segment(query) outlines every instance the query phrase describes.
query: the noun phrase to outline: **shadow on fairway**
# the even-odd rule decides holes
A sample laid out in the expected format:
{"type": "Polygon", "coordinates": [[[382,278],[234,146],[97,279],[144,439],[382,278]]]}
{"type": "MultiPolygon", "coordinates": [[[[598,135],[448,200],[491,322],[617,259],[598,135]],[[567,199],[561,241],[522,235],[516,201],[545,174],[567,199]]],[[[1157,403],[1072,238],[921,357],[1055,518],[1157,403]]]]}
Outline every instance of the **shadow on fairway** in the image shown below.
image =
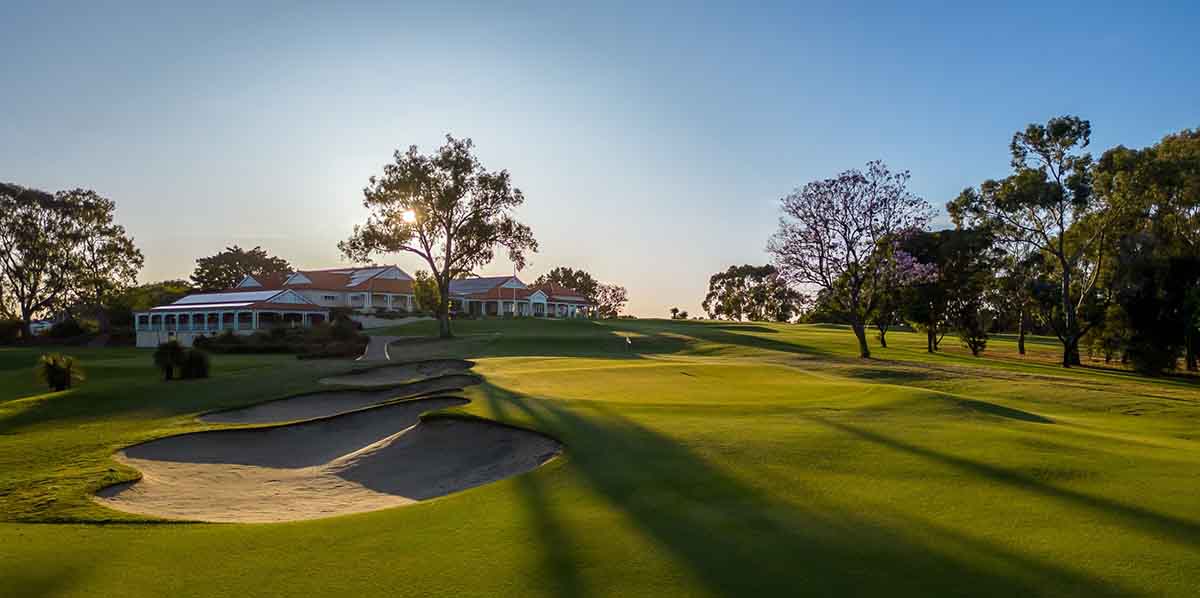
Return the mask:
{"type": "MultiPolygon", "coordinates": [[[[794,340],[784,341],[756,336],[762,333],[778,334],[776,330],[760,325],[725,325],[702,322],[677,321],[673,322],[656,321],[643,323],[633,320],[606,320],[596,325],[616,331],[646,334],[651,329],[658,330],[651,338],[681,338],[690,340],[679,347],[671,347],[671,351],[639,351],[643,353],[680,352],[686,348],[690,354],[702,355],[711,351],[695,347],[696,340],[706,341],[715,344],[792,354],[802,354],[817,357],[832,357],[836,354],[814,345],[799,343],[794,340]]],[[[720,350],[727,347],[714,346],[713,351],[720,350]]]]}
{"type": "Polygon", "coordinates": [[[818,357],[831,357],[835,354],[814,345],[766,338],[758,334],[778,334],[777,330],[761,325],[734,324],[724,325],[699,322],[677,322],[622,320],[582,320],[549,323],[536,328],[536,335],[515,327],[507,331],[502,328],[483,336],[464,336],[444,341],[423,337],[394,342],[391,346],[393,360],[441,357],[454,357],[467,359],[509,356],[540,356],[637,359],[647,356],[685,353],[691,355],[702,355],[721,352],[733,348],[745,348],[818,357]]]}
{"type": "Polygon", "coordinates": [[[1063,500],[1100,513],[1117,521],[1140,529],[1148,533],[1169,537],[1178,542],[1200,548],[1200,523],[1179,518],[1108,499],[1049,484],[1038,477],[918,446],[856,426],[812,415],[800,415],[805,419],[889,448],[928,459],[966,471],[972,474],[1055,499],[1063,500]]]}
{"type": "MultiPolygon", "coordinates": [[[[949,530],[914,522],[908,528],[921,530],[919,536],[842,509],[786,503],[731,476],[676,441],[590,401],[569,402],[525,397],[485,383],[486,401],[496,418],[532,422],[539,430],[557,436],[567,447],[567,472],[578,475],[591,490],[621,512],[713,592],[722,595],[769,595],[1058,596],[1065,595],[1122,596],[1119,588],[949,530]]],[[[560,595],[587,595],[565,519],[534,475],[520,477],[520,489],[544,539],[542,566],[560,595]]]]}

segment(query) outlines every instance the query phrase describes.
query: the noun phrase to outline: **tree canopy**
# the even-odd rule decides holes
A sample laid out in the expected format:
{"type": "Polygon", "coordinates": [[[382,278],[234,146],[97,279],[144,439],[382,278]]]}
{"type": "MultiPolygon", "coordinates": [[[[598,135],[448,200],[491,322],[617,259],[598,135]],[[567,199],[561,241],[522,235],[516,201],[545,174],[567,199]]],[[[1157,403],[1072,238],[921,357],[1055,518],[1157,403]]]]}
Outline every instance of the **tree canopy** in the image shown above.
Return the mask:
{"type": "Polygon", "coordinates": [[[364,206],[369,210],[366,223],[355,226],[351,237],[339,243],[339,250],[352,261],[367,261],[375,254],[407,252],[419,256],[428,264],[440,296],[436,311],[441,338],[451,337],[449,317],[449,282],[493,260],[497,248],[505,248],[510,261],[519,268],[525,267],[527,251],[536,251],[537,243],[530,228],[516,220],[513,211],[524,203],[524,195],[513,183],[507,170],[487,171],[474,154],[472,141],[446,135],[446,142],[432,154],[421,154],[415,145],[405,152],[395,151],[393,163],[385,165],[381,177],[372,176],[364,190],[364,206]]]}
{"type": "Polygon", "coordinates": [[[1025,130],[1015,133],[1010,144],[1012,175],[1005,179],[984,181],[978,188],[967,188],[947,207],[956,224],[989,230],[999,242],[1010,246],[1013,252],[1035,249],[1052,257],[1059,289],[1056,294],[1059,307],[1050,320],[1063,345],[1063,366],[1079,364],[1078,343],[1095,321],[1080,322],[1078,316],[1092,296],[1101,268],[1106,228],[1103,222],[1104,209],[1093,193],[1091,155],[1081,152],[1090,143],[1091,123],[1075,116],[1051,118],[1046,124],[1030,124],[1025,130]]]}
{"type": "Polygon", "coordinates": [[[932,353],[938,350],[941,339],[948,332],[959,328],[965,317],[976,315],[995,268],[992,238],[984,231],[965,229],[930,232],[919,232],[908,235],[901,244],[903,251],[917,262],[928,265],[931,269],[928,276],[923,276],[904,290],[900,308],[903,318],[925,331],[927,338],[927,351],[932,353]]]}
{"type": "Polygon", "coordinates": [[[1180,353],[1188,369],[1198,370],[1197,357],[1200,340],[1200,199],[1200,130],[1186,130],[1167,136],[1151,147],[1135,150],[1119,146],[1105,152],[1094,168],[1096,191],[1111,212],[1110,227],[1115,233],[1114,258],[1105,270],[1113,303],[1105,311],[1103,328],[1092,342],[1108,359],[1117,352],[1143,372],[1152,373],[1173,369],[1180,353]]]}
{"type": "Polygon", "coordinates": [[[767,245],[781,276],[791,284],[814,287],[822,291],[832,312],[851,326],[859,342],[860,356],[871,356],[865,334],[865,325],[891,283],[890,274],[893,267],[891,244],[902,233],[923,228],[933,212],[926,202],[907,189],[909,172],[892,172],[880,161],[868,162],[864,171],[848,170],[832,178],[811,182],[781,199],[782,214],[778,230],[767,245]]]}
{"type": "Polygon", "coordinates": [[[702,303],[703,308],[711,319],[720,319],[787,322],[797,316],[806,302],[806,296],[791,288],[780,276],[774,265],[755,266],[747,264],[740,266],[731,266],[726,270],[712,275],[709,280],[709,289],[702,303]]]}
{"type": "Polygon", "coordinates": [[[82,303],[98,308],[114,293],[134,282],[143,262],[142,255],[122,227],[114,223],[115,203],[90,190],[76,189],[52,194],[11,184],[0,184],[0,294],[6,310],[21,318],[24,336],[30,336],[29,324],[37,314],[82,303]]]}
{"type": "Polygon", "coordinates": [[[413,282],[415,304],[418,310],[427,313],[436,313],[439,299],[440,296],[437,283],[427,271],[423,270],[418,270],[414,275],[414,284],[413,282]]]}
{"type": "Polygon", "coordinates": [[[286,274],[290,273],[292,269],[288,261],[282,258],[270,255],[260,245],[248,250],[243,249],[237,244],[211,256],[198,258],[191,279],[192,283],[201,290],[212,291],[233,288],[246,276],[264,276],[286,274]]]}
{"type": "Polygon", "coordinates": [[[581,269],[575,269],[565,266],[560,266],[552,269],[546,273],[539,276],[533,284],[538,285],[552,283],[575,290],[588,299],[590,303],[596,304],[600,283],[589,273],[581,269]]]}
{"type": "Polygon", "coordinates": [[[626,287],[618,285],[601,283],[597,287],[593,304],[596,305],[596,315],[601,318],[614,318],[618,317],[628,300],[626,287]]]}

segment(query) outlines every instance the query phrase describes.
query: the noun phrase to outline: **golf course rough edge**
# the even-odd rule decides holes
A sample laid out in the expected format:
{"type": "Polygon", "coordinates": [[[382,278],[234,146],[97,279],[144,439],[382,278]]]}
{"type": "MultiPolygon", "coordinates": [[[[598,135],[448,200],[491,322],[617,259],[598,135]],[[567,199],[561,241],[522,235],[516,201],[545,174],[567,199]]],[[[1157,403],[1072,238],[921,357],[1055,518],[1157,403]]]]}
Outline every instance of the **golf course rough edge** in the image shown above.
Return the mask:
{"type": "Polygon", "coordinates": [[[471,374],[458,373],[444,375],[399,385],[377,388],[366,387],[312,392],[250,405],[249,406],[206,413],[199,416],[200,420],[207,423],[252,424],[284,423],[332,416],[397,400],[438,395],[458,391],[478,384],[483,380],[471,374]]]}
{"type": "Polygon", "coordinates": [[[324,378],[319,381],[323,384],[358,387],[379,387],[392,386],[445,375],[465,372],[475,365],[472,361],[453,359],[434,359],[430,360],[394,364],[363,368],[341,375],[324,378]]]}
{"type": "MultiPolygon", "coordinates": [[[[402,506],[472,488],[533,470],[562,453],[562,444],[547,435],[479,418],[423,414],[470,403],[468,399],[452,396],[433,396],[396,400],[396,392],[420,383],[411,383],[395,389],[366,391],[359,397],[340,391],[307,394],[216,414],[208,421],[262,422],[276,416],[287,422],[313,413],[324,414],[344,404],[338,413],[300,421],[260,427],[202,431],[158,439],[124,448],[113,458],[142,472],[142,479],[109,486],[96,493],[95,501],[117,510],[168,519],[214,522],[259,523],[315,519],[402,506]],[[295,409],[288,408],[287,401],[297,401],[295,409]]],[[[442,363],[424,369],[438,377],[431,380],[462,378],[479,379],[461,374],[441,375],[447,370],[442,363]]],[[[399,365],[376,369],[392,370],[411,381],[416,369],[396,370],[399,365]]],[[[474,364],[463,362],[449,366],[460,372],[474,364]]]]}

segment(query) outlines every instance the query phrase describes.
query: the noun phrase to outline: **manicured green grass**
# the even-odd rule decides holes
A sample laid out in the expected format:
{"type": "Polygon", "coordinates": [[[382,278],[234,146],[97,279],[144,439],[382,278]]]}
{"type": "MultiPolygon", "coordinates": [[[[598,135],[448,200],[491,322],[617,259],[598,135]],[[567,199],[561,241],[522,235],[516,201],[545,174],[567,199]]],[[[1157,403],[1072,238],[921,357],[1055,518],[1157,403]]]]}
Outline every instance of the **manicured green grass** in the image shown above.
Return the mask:
{"type": "MultiPolygon", "coordinates": [[[[456,355],[475,358],[486,383],[469,391],[469,413],[543,430],[566,443],[566,456],[532,473],[411,507],[316,521],[265,525],[164,524],[108,510],[88,500],[91,490],[135,475],[108,459],[113,450],[148,438],[203,428],[192,416],[202,411],[274,398],[314,387],[317,378],[350,367],[348,362],[300,362],[285,357],[217,356],[212,380],[159,383],[147,352],[132,350],[77,351],[90,376],[82,388],[45,395],[32,383],[33,350],[0,350],[0,519],[0,578],[5,595],[269,596],[286,594],[376,596],[609,595],[1192,596],[1200,583],[1200,390],[1189,377],[1154,380],[1096,367],[1061,370],[1054,342],[1029,342],[1030,356],[1018,357],[1011,339],[995,339],[984,359],[973,358],[947,337],[943,354],[927,355],[921,335],[893,332],[872,361],[856,360],[853,336],[838,327],[654,321],[518,321],[457,321],[455,341],[404,341],[392,347],[392,358],[456,355]]],[[[403,336],[429,334],[431,322],[382,331],[403,336]]]]}

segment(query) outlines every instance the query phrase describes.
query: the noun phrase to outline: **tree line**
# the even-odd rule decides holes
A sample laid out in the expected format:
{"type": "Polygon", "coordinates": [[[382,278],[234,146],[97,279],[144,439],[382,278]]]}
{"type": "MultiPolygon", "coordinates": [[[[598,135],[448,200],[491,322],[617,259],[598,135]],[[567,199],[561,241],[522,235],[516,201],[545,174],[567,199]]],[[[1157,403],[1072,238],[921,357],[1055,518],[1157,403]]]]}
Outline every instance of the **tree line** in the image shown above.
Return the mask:
{"type": "Polygon", "coordinates": [[[1060,341],[1064,368],[1081,364],[1081,351],[1108,361],[1120,361],[1150,374],[1180,367],[1197,370],[1200,352],[1200,130],[1181,130],[1144,149],[1114,146],[1095,160],[1088,151],[1092,123],[1075,116],[1062,116],[1018,130],[1010,139],[1010,174],[968,187],[946,205],[953,229],[929,231],[932,207],[908,189],[909,172],[893,172],[880,161],[802,186],[781,199],[780,225],[768,242],[769,266],[737,266],[713,276],[703,305],[710,317],[786,321],[798,312],[807,321],[834,321],[850,325],[863,358],[870,356],[869,330],[882,347],[892,326],[910,325],[925,333],[928,352],[937,352],[945,335],[952,333],[976,356],[985,351],[990,333],[1015,331],[1021,355],[1029,332],[1052,334],[1060,341]]]}
{"type": "Polygon", "coordinates": [[[103,332],[110,325],[104,307],[117,295],[134,283],[145,259],[124,228],[115,222],[115,202],[91,190],[75,189],[52,193],[8,183],[0,183],[0,317],[19,323],[20,334],[29,339],[31,322],[38,314],[67,309],[86,310],[95,315],[103,332]]]}

